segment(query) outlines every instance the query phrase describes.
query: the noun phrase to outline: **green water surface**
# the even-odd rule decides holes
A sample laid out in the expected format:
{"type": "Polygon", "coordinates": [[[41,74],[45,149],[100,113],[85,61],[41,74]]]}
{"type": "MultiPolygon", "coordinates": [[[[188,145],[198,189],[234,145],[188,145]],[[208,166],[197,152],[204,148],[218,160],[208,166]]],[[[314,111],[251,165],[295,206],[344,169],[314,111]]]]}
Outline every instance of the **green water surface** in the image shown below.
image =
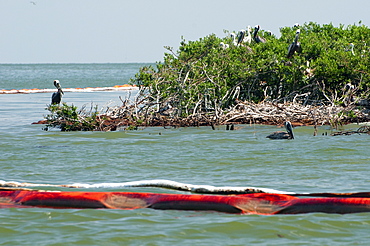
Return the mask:
{"type": "MultiPolygon", "coordinates": [[[[141,128],[135,131],[97,132],[77,132],[43,131],[41,125],[30,125],[35,121],[41,120],[46,113],[44,109],[50,101],[50,94],[28,94],[24,95],[0,95],[0,180],[11,181],[55,184],[121,182],[154,179],[166,179],[185,183],[221,186],[254,186],[294,192],[352,192],[369,191],[370,164],[369,135],[335,136],[321,135],[332,131],[328,126],[319,127],[319,136],[313,137],[313,127],[298,127],[294,129],[296,139],[276,141],[265,138],[269,133],[281,129],[274,126],[250,125],[237,125],[235,131],[226,131],[223,125],[213,130],[209,127],[168,129],[160,128],[141,128]]],[[[135,210],[52,209],[38,208],[0,208],[0,245],[251,245],[366,245],[370,240],[370,213],[340,215],[317,213],[294,215],[240,215],[210,212],[141,209],[135,210]]],[[[101,107],[108,102],[119,103],[118,96],[126,96],[127,92],[95,92],[91,93],[66,93],[64,100],[79,106],[85,103],[98,103],[101,107]]],[[[158,188],[130,188],[119,191],[171,192],[158,188]]],[[[345,129],[358,129],[358,125],[348,125],[345,129]]],[[[98,189],[104,191],[118,189],[98,189]]]]}

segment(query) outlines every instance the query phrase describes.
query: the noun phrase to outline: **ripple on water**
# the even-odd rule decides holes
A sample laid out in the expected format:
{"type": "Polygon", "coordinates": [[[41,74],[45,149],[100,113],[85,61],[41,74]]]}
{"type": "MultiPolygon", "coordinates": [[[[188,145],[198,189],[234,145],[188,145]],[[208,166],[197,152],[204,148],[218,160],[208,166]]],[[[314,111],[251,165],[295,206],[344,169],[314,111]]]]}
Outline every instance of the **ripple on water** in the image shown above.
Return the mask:
{"type": "Polygon", "coordinates": [[[5,222],[0,224],[0,235],[7,235],[0,240],[4,244],[12,244],[30,245],[36,243],[40,245],[54,245],[71,244],[86,245],[93,242],[94,245],[103,243],[116,245],[121,243],[167,245],[177,242],[188,244],[196,242],[202,244],[212,243],[218,245],[272,244],[284,245],[288,243],[301,244],[356,244],[362,244],[369,240],[368,227],[370,222],[368,213],[348,215],[334,215],[317,213],[302,215],[282,215],[270,216],[248,215],[234,215],[214,212],[166,211],[146,209],[132,210],[102,210],[36,209],[4,209],[0,211],[0,219],[5,222]]]}

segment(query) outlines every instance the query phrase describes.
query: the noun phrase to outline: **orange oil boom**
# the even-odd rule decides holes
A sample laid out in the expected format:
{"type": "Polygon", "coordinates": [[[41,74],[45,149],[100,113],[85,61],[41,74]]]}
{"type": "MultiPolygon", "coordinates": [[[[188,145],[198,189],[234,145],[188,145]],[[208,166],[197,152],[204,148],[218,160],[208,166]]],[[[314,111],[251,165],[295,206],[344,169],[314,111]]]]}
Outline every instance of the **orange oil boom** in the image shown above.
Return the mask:
{"type": "Polygon", "coordinates": [[[36,207],[59,208],[70,208],[119,209],[137,209],[142,208],[163,209],[186,210],[204,210],[242,214],[259,214],[263,215],[284,214],[293,214],[317,212],[346,214],[347,213],[370,212],[370,198],[366,197],[331,197],[309,198],[301,198],[294,196],[281,194],[258,193],[239,195],[220,195],[176,194],[143,193],[133,192],[92,192],[74,191],[70,192],[64,191],[43,191],[23,189],[0,189],[0,208],[17,207],[36,207]]]}

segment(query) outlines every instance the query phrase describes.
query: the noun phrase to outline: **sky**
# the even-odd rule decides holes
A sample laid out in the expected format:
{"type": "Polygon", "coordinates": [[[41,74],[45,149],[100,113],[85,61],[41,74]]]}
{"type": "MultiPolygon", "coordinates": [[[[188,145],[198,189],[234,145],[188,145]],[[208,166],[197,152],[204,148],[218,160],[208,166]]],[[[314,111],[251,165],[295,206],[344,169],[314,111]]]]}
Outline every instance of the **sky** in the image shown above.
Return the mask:
{"type": "Polygon", "coordinates": [[[152,63],[163,60],[165,50],[164,46],[170,46],[177,50],[182,39],[188,40],[197,40],[210,34],[215,34],[219,37],[227,36],[223,30],[236,31],[251,26],[260,25],[262,30],[270,30],[279,37],[281,27],[292,26],[296,23],[303,24],[312,21],[322,25],[330,23],[336,26],[340,24],[349,25],[358,24],[360,20],[365,26],[370,26],[370,0],[311,0],[307,1],[293,0],[157,0],[28,0],[0,0],[0,63],[152,63]]]}

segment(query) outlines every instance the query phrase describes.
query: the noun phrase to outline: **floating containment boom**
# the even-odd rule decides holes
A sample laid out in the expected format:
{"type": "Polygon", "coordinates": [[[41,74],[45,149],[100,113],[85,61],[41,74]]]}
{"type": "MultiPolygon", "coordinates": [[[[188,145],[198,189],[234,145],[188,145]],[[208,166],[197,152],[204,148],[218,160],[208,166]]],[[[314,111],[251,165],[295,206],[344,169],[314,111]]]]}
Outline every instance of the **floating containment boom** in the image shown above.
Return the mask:
{"type": "Polygon", "coordinates": [[[116,209],[137,209],[144,208],[161,209],[192,210],[196,211],[203,210],[242,214],[258,214],[262,215],[285,214],[295,214],[316,212],[345,214],[347,213],[370,212],[370,198],[366,192],[362,198],[360,192],[354,197],[342,196],[330,197],[300,198],[296,196],[282,194],[260,193],[255,193],[239,195],[216,195],[182,194],[146,193],[130,192],[96,192],[74,191],[43,191],[18,188],[2,188],[0,191],[0,208],[19,207],[73,208],[116,209]]]}

